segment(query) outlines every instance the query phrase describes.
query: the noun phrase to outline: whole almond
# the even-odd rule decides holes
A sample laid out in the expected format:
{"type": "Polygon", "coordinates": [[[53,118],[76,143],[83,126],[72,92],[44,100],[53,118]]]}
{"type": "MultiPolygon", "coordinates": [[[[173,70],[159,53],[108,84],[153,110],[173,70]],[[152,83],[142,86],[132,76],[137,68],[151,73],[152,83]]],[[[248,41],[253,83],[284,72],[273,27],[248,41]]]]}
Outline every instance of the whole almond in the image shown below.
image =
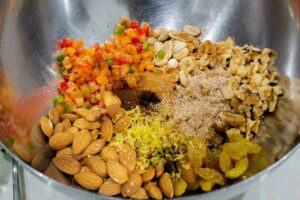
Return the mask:
{"type": "Polygon", "coordinates": [[[103,101],[105,105],[105,107],[109,106],[110,105],[117,105],[121,106],[122,103],[118,96],[116,96],[113,92],[109,91],[105,91],[101,93],[103,94],[102,95],[103,101]]]}
{"type": "Polygon", "coordinates": [[[100,114],[102,109],[99,105],[95,105],[91,107],[90,110],[99,112],[100,114]]]}
{"type": "Polygon", "coordinates": [[[79,172],[79,173],[88,172],[93,172],[93,171],[90,167],[86,166],[82,166],[79,172]]]}
{"type": "Polygon", "coordinates": [[[80,118],[76,120],[73,124],[73,126],[74,126],[80,129],[85,129],[90,130],[97,129],[101,127],[101,123],[99,121],[93,122],[88,121],[84,118],[80,118]]]}
{"type": "Polygon", "coordinates": [[[83,152],[86,148],[91,142],[92,141],[91,134],[86,130],[84,129],[76,133],[75,134],[72,146],[72,150],[75,155],[77,155],[83,152]]]}
{"type": "Polygon", "coordinates": [[[53,162],[56,167],[63,172],[70,175],[73,175],[78,173],[80,169],[80,163],[76,160],[74,158],[66,157],[55,157],[54,159],[53,157],[53,162]]]}
{"type": "Polygon", "coordinates": [[[105,178],[107,175],[106,163],[100,158],[102,157],[95,156],[91,156],[87,158],[87,160],[86,164],[98,175],[103,178],[105,178]]]}
{"type": "Polygon", "coordinates": [[[122,132],[131,125],[131,119],[128,117],[126,116],[121,118],[114,124],[113,129],[114,131],[120,133],[122,132]]]}
{"type": "Polygon", "coordinates": [[[109,118],[105,119],[104,119],[102,124],[101,131],[101,138],[103,138],[107,140],[108,141],[110,141],[112,137],[113,133],[113,124],[109,118]]]}
{"type": "Polygon", "coordinates": [[[125,184],[122,185],[121,190],[121,194],[124,196],[122,197],[127,197],[134,194],[135,193],[141,188],[143,182],[142,180],[142,176],[138,174],[134,173],[135,174],[131,174],[128,180],[125,184]]]}
{"type": "Polygon", "coordinates": [[[119,162],[111,160],[107,162],[107,172],[110,178],[116,182],[116,183],[123,184],[128,181],[129,177],[129,175],[127,169],[122,165],[119,162]]]}
{"type": "Polygon", "coordinates": [[[125,144],[121,151],[120,150],[119,157],[120,162],[129,172],[129,173],[133,172],[136,166],[136,154],[135,150],[131,145],[127,144],[125,144]]]}
{"type": "Polygon", "coordinates": [[[97,154],[98,153],[102,150],[106,143],[106,140],[104,139],[99,139],[97,140],[96,140],[90,143],[88,147],[84,150],[83,155],[84,156],[97,154]]]}
{"type": "Polygon", "coordinates": [[[54,134],[60,132],[65,132],[66,131],[64,127],[64,123],[63,122],[59,122],[61,123],[56,124],[54,128],[54,134]]]}
{"type": "Polygon", "coordinates": [[[83,187],[90,190],[95,190],[99,189],[99,188],[102,184],[103,183],[103,179],[96,174],[92,172],[81,172],[83,173],[79,173],[74,176],[76,182],[83,187]]]}
{"type": "Polygon", "coordinates": [[[105,162],[106,160],[106,162],[110,160],[117,161],[119,160],[119,156],[115,148],[114,147],[106,146],[102,149],[101,153],[101,157],[102,157],[105,162]]]}
{"type": "Polygon", "coordinates": [[[147,182],[152,180],[154,178],[155,174],[155,170],[153,166],[149,166],[151,167],[147,168],[146,172],[142,175],[143,179],[143,182],[147,182]]]}
{"type": "Polygon", "coordinates": [[[32,153],[27,145],[24,144],[18,140],[15,140],[13,144],[13,148],[16,153],[20,158],[26,162],[30,162],[32,157],[32,153]]]}
{"type": "Polygon", "coordinates": [[[174,194],[174,189],[172,181],[170,175],[167,173],[165,173],[160,177],[159,182],[159,186],[161,190],[164,194],[166,196],[169,198],[172,198],[174,194]]]}
{"type": "Polygon", "coordinates": [[[164,164],[162,163],[158,163],[155,167],[155,177],[158,178],[163,174],[164,170],[164,164]]]}
{"type": "Polygon", "coordinates": [[[152,182],[148,183],[145,187],[145,188],[148,194],[151,198],[159,200],[163,198],[163,195],[159,187],[158,187],[156,182],[152,182]]]}
{"type": "Polygon", "coordinates": [[[76,133],[80,131],[79,130],[77,127],[71,127],[69,128],[65,131],[74,136],[75,136],[76,133]]]}
{"type": "Polygon", "coordinates": [[[72,149],[71,147],[67,147],[62,149],[58,151],[57,150],[56,157],[68,157],[73,158],[73,154],[72,149]]]}
{"type": "Polygon", "coordinates": [[[71,120],[69,121],[73,122],[78,119],[79,119],[79,116],[75,114],[69,113],[64,113],[66,114],[62,114],[61,117],[63,120],[66,119],[71,120]]]}
{"type": "Polygon", "coordinates": [[[54,107],[50,109],[48,113],[49,118],[54,125],[58,124],[60,121],[60,114],[58,109],[54,107]]]}
{"type": "Polygon", "coordinates": [[[137,165],[132,173],[142,174],[141,175],[145,172],[142,170],[141,170],[137,165]]]}
{"type": "Polygon", "coordinates": [[[52,122],[46,117],[42,117],[40,120],[40,122],[41,128],[43,132],[46,136],[51,137],[53,133],[54,127],[52,122]]]}
{"type": "Polygon", "coordinates": [[[130,198],[140,200],[144,200],[149,198],[145,189],[143,188],[139,188],[137,192],[131,195],[130,198]]]}
{"type": "Polygon", "coordinates": [[[121,185],[115,182],[111,179],[109,179],[105,181],[101,186],[98,192],[100,194],[106,196],[113,196],[119,194],[121,190],[121,185]]]}
{"type": "Polygon", "coordinates": [[[89,121],[93,122],[98,120],[101,114],[101,110],[97,111],[99,110],[91,110],[90,108],[90,110],[83,108],[79,108],[74,110],[75,112],[75,113],[89,121]]]}
{"type": "Polygon", "coordinates": [[[73,135],[70,134],[66,132],[59,132],[55,134],[51,137],[50,136],[49,143],[51,148],[57,150],[63,149],[64,148],[71,144],[73,141],[73,137],[74,139],[73,135]]]}
{"type": "Polygon", "coordinates": [[[114,118],[118,116],[124,116],[125,114],[125,110],[120,106],[116,104],[114,104],[106,106],[106,108],[108,115],[112,118],[114,118]]]}
{"type": "Polygon", "coordinates": [[[67,119],[64,119],[62,122],[64,127],[64,131],[67,131],[71,126],[71,121],[67,119]]]}
{"type": "Polygon", "coordinates": [[[91,131],[92,141],[93,139],[93,141],[97,139],[100,133],[98,129],[95,129],[91,131]]]}

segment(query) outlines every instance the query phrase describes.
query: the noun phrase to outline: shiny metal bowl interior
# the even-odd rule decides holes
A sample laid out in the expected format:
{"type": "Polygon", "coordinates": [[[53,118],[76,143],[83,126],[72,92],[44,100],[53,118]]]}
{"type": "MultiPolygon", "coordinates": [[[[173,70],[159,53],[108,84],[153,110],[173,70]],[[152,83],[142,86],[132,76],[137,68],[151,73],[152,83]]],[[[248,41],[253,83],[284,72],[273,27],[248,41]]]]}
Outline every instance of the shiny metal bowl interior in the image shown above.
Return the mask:
{"type": "MultiPolygon", "coordinates": [[[[10,88],[13,92],[13,98],[7,93],[1,93],[0,100],[10,100],[4,107],[8,113],[14,113],[23,126],[28,126],[46,111],[55,92],[52,80],[57,75],[51,68],[53,50],[56,39],[66,36],[84,39],[88,45],[97,42],[102,42],[109,37],[119,17],[123,16],[149,22],[152,27],[163,26],[170,28],[182,28],[183,25],[190,24],[201,27],[203,31],[201,39],[206,40],[219,41],[231,36],[237,44],[249,43],[259,47],[268,47],[277,51],[279,56],[276,66],[282,76],[282,81],[287,92],[279,105],[276,113],[267,117],[261,131],[266,133],[256,140],[262,144],[268,158],[275,163],[267,169],[248,179],[228,187],[206,194],[200,195],[204,199],[221,199],[230,198],[245,191],[252,184],[257,182],[273,171],[299,147],[298,141],[299,135],[299,105],[297,105],[299,98],[300,56],[300,0],[245,0],[241,1],[229,0],[218,1],[194,0],[184,1],[178,0],[158,1],[150,0],[146,1],[130,0],[126,1],[116,0],[105,1],[89,0],[82,1],[78,0],[1,0],[0,5],[0,56],[1,87],[10,88]]],[[[1,142],[1,146],[7,150],[10,155],[24,167],[47,184],[72,196],[79,198],[103,199],[104,197],[61,184],[45,176],[22,161],[1,142]]],[[[1,140],[5,140],[5,130],[1,130],[0,136],[1,140]]],[[[199,195],[191,195],[190,198],[197,199],[199,195]]]]}

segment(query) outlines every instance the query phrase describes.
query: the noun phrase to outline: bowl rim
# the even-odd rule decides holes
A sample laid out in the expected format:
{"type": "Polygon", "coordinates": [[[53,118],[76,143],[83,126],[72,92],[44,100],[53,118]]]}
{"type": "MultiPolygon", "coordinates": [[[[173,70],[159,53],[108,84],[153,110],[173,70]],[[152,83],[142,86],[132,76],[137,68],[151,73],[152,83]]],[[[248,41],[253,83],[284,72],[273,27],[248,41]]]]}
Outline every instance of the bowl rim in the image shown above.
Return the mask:
{"type": "MultiPolygon", "coordinates": [[[[95,197],[92,199],[123,199],[118,197],[113,197],[103,196],[97,193],[95,193],[76,188],[59,182],[55,180],[41,172],[37,170],[27,163],[20,158],[14,153],[5,145],[0,140],[0,147],[4,149],[7,154],[21,166],[21,167],[29,172],[43,182],[55,189],[69,190],[70,192],[74,192],[79,193],[86,196],[95,197]]],[[[219,195],[223,194],[229,190],[233,190],[241,188],[246,185],[251,183],[267,174],[269,172],[273,172],[299,149],[300,149],[300,141],[282,157],[269,166],[265,169],[250,177],[246,179],[225,187],[206,193],[197,194],[193,194],[188,196],[177,197],[176,199],[182,199],[187,197],[191,198],[192,197],[196,197],[209,198],[217,194],[219,195]]]]}

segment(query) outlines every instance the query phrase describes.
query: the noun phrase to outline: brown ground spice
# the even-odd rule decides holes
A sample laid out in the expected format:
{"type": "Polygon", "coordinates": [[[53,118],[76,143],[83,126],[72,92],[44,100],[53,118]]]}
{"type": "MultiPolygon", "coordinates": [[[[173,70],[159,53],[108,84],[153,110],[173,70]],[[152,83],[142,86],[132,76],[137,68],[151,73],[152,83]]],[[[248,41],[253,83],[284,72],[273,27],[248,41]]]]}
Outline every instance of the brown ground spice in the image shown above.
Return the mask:
{"type": "Polygon", "coordinates": [[[193,72],[191,76],[187,77],[188,83],[187,87],[179,86],[178,87],[177,95],[172,99],[172,104],[171,115],[173,119],[173,123],[186,134],[198,135],[200,137],[208,141],[214,135],[212,125],[218,120],[218,116],[221,111],[230,110],[230,103],[223,98],[222,92],[222,88],[226,86],[227,80],[230,75],[227,71],[220,67],[216,68],[211,70],[202,71],[198,69],[193,72]]]}

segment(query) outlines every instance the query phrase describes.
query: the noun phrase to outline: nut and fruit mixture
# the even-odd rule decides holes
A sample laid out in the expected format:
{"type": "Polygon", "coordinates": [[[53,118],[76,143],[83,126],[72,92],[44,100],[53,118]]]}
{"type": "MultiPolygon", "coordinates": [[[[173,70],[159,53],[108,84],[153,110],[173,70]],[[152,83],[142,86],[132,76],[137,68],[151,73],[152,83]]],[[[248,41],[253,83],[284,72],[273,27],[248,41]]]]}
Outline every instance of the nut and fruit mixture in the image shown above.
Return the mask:
{"type": "MultiPolygon", "coordinates": [[[[260,153],[262,147],[250,140],[256,137],[264,112],[274,112],[279,96],[284,93],[278,83],[277,71],[273,68],[277,54],[269,48],[259,49],[250,45],[236,46],[231,38],[217,43],[199,40],[200,29],[190,25],[183,26],[183,30],[171,30],[161,27],[153,29],[145,22],[131,21],[122,17],[119,24],[116,24],[112,40],[86,48],[81,40],[74,40],[67,37],[58,41],[58,49],[55,55],[57,69],[61,76],[61,80],[58,85],[58,92],[47,115],[42,117],[39,124],[33,127],[31,134],[39,139],[38,132],[47,137],[47,149],[54,152],[54,158],[48,158],[50,164],[46,166],[45,174],[65,183],[70,183],[107,196],[120,196],[136,199],[159,199],[185,195],[190,191],[206,192],[228,185],[235,179],[243,178],[249,166],[249,156],[260,153]]],[[[25,145],[15,142],[14,149],[19,156],[34,166],[45,167],[37,164],[39,158],[25,145]]],[[[44,155],[39,152],[38,157],[44,155]]]]}

